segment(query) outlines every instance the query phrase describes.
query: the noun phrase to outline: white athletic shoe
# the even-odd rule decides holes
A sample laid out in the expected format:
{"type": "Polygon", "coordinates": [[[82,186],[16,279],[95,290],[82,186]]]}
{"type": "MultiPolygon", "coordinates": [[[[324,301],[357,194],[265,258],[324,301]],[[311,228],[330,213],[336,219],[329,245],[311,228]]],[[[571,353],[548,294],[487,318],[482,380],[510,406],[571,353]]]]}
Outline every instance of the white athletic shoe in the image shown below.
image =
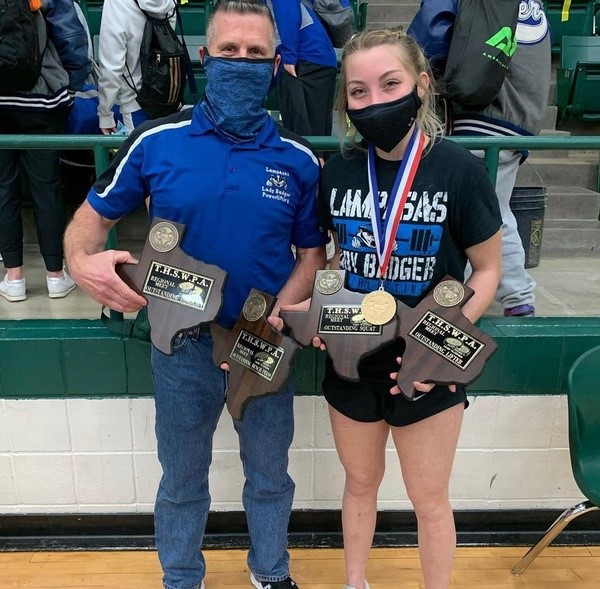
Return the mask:
{"type": "Polygon", "coordinates": [[[24,278],[17,280],[8,280],[7,276],[6,274],[0,284],[0,295],[11,302],[16,302],[26,300],[26,279],[24,278]]]}
{"type": "Polygon", "coordinates": [[[47,285],[49,298],[62,298],[67,296],[71,291],[75,289],[76,285],[67,272],[63,268],[63,277],[61,278],[50,277],[46,276],[47,285]]]}

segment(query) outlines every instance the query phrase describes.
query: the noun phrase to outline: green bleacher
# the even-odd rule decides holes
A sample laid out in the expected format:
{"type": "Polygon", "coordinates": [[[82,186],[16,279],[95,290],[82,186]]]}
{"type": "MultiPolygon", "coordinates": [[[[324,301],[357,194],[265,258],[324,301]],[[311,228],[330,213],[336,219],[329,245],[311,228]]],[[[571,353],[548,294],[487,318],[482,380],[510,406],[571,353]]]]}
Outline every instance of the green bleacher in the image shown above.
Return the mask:
{"type": "Polygon", "coordinates": [[[597,14],[600,10],[600,0],[543,0],[544,7],[548,20],[550,28],[552,41],[552,52],[558,55],[561,51],[561,41],[564,36],[589,36],[598,34],[598,30],[600,18],[597,14]]]}
{"type": "Polygon", "coordinates": [[[600,36],[563,36],[560,57],[560,66],[557,70],[557,77],[556,94],[559,120],[568,117],[574,117],[586,121],[600,121],[600,36]]]}

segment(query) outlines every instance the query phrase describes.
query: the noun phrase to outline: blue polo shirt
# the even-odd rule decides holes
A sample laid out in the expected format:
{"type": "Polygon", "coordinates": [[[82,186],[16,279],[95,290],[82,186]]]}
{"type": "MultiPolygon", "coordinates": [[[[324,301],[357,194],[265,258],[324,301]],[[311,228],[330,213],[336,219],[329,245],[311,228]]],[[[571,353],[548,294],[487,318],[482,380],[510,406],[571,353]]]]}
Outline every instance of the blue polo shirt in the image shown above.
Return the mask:
{"type": "Polygon", "coordinates": [[[224,294],[224,303],[217,322],[227,327],[234,324],[252,287],[277,296],[296,264],[290,246],[307,249],[325,244],[325,234],[317,227],[316,196],[320,169],[318,160],[307,141],[278,126],[270,118],[255,141],[235,144],[216,129],[198,106],[139,126],[126,141],[107,170],[98,180],[88,195],[88,202],[102,216],[113,220],[135,211],[150,194],[150,215],[185,224],[187,228],[181,247],[189,255],[206,263],[217,265],[228,273],[224,294]]]}

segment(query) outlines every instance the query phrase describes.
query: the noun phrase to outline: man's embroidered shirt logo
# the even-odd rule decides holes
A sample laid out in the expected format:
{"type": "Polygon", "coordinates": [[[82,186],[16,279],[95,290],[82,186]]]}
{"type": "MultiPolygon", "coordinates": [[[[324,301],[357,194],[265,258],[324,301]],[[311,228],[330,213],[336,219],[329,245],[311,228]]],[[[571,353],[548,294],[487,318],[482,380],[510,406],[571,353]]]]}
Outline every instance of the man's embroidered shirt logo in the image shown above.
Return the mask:
{"type": "Polygon", "coordinates": [[[280,201],[289,204],[290,202],[291,195],[288,189],[288,182],[289,172],[268,167],[266,167],[265,170],[268,176],[266,181],[262,188],[262,197],[280,201]]]}

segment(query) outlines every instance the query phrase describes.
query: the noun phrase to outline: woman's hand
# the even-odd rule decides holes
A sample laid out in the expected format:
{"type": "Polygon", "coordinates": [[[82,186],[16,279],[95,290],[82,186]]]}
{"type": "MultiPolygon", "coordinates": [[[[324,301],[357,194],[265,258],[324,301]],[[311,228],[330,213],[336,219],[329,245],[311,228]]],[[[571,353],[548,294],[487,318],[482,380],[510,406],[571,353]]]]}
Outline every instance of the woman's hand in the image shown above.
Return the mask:
{"type": "MultiPolygon", "coordinates": [[[[420,393],[429,393],[436,385],[436,383],[427,383],[416,381],[414,381],[413,384],[414,389],[420,393]]],[[[397,384],[390,389],[390,393],[394,395],[400,394],[400,390],[397,384]]],[[[456,384],[449,384],[448,387],[451,393],[456,393],[456,384]]],[[[390,378],[395,381],[396,381],[399,372],[394,372],[390,374],[390,378]]],[[[399,365],[403,362],[401,357],[397,357],[396,360],[399,365]]]]}

